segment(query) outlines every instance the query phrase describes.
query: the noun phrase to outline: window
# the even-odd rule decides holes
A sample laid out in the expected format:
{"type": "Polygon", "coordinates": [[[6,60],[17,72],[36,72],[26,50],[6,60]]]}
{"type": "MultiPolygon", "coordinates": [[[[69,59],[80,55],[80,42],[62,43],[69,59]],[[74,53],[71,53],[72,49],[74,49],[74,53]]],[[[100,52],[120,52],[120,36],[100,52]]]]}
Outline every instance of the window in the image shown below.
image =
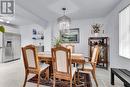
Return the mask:
{"type": "Polygon", "coordinates": [[[119,13],[119,55],[127,58],[130,58],[130,5],[128,6],[119,13]]]}

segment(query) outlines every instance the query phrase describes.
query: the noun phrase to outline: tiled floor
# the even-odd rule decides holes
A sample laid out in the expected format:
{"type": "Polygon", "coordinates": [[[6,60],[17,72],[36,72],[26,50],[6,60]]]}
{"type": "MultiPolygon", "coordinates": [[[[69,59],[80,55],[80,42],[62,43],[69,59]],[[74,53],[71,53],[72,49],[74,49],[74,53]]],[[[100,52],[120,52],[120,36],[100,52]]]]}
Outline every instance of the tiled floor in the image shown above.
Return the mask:
{"type": "MultiPolygon", "coordinates": [[[[98,68],[97,67],[96,74],[99,86],[100,87],[124,87],[123,83],[116,77],[115,78],[115,85],[114,86],[110,85],[110,69],[109,71],[104,69],[98,68]]],[[[93,83],[93,87],[96,87],[94,82],[92,78],[93,83]]]]}
{"type": "MultiPolygon", "coordinates": [[[[24,73],[23,75],[24,71],[24,66],[22,60],[17,60],[17,61],[6,63],[0,64],[0,87],[22,87],[24,79],[24,73]]],[[[96,74],[97,72],[97,78],[99,85],[99,87],[124,87],[122,82],[117,78],[116,79],[115,84],[116,84],[115,86],[111,86],[110,83],[110,72],[108,70],[100,69],[98,67],[96,74]]],[[[28,82],[26,86],[27,87],[36,87],[36,84],[30,83],[28,82]]],[[[94,87],[96,87],[94,81],[93,83],[93,79],[92,78],[93,86],[94,87]]],[[[42,87],[47,87],[45,86],[39,86],[42,87]]]]}

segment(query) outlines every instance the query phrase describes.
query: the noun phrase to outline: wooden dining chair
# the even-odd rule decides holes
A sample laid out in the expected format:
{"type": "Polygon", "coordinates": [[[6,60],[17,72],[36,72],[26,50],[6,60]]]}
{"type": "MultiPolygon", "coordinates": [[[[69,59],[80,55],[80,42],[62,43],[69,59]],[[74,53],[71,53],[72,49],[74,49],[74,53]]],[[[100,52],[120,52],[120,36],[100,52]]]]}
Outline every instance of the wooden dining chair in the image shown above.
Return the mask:
{"type": "Polygon", "coordinates": [[[76,84],[75,80],[75,76],[76,68],[71,66],[72,61],[71,60],[71,54],[70,49],[68,49],[64,47],[55,47],[57,48],[52,48],[51,52],[52,50],[52,54],[53,68],[53,79],[54,77],[53,87],[55,87],[56,78],[63,80],[71,81],[70,82],[70,87],[72,87],[72,80],[74,76],[74,83],[76,84]]]}
{"type": "Polygon", "coordinates": [[[78,68],[78,80],[79,78],[79,72],[86,73],[92,72],[91,73],[92,75],[97,87],[98,87],[98,83],[96,79],[96,74],[95,73],[96,69],[97,61],[99,57],[98,58],[99,54],[99,47],[100,46],[96,45],[93,50],[91,61],[85,61],[85,64],[79,65],[78,68]]]}
{"type": "MultiPolygon", "coordinates": [[[[68,49],[70,49],[71,53],[74,53],[75,52],[74,45],[72,44],[67,44],[66,47],[68,49]]],[[[75,63],[73,63],[73,65],[75,68],[77,64],[75,63]]]]}
{"type": "Polygon", "coordinates": [[[71,53],[74,53],[75,49],[74,51],[74,45],[70,44],[68,44],[67,43],[66,48],[70,49],[71,53]]]}
{"type": "Polygon", "coordinates": [[[38,58],[36,47],[33,45],[27,45],[29,46],[22,47],[23,58],[24,62],[25,70],[25,79],[23,87],[25,87],[27,80],[27,76],[28,78],[29,73],[34,74],[36,74],[38,77],[37,83],[37,87],[39,87],[40,77],[41,72],[45,72],[46,76],[45,76],[48,80],[49,76],[49,73],[48,75],[49,71],[49,65],[48,64],[40,63],[39,59],[38,58]]]}

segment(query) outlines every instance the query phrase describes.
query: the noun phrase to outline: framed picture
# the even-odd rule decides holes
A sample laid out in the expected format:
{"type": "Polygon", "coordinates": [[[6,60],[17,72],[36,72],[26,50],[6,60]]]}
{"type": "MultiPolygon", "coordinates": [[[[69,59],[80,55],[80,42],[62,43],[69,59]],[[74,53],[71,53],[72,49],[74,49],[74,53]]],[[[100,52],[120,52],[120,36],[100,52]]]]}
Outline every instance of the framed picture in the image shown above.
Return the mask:
{"type": "Polygon", "coordinates": [[[66,32],[60,31],[60,33],[61,39],[63,43],[79,43],[79,28],[75,28],[67,30],[70,32],[68,33],[64,33],[66,32]]]}

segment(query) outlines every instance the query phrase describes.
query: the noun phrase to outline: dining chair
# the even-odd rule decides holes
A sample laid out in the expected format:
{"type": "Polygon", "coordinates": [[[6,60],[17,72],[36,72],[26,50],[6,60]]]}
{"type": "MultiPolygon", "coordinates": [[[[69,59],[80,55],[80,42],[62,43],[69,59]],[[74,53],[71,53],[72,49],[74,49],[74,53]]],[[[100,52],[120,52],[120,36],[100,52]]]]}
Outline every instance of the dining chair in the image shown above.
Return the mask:
{"type": "MultiPolygon", "coordinates": [[[[67,43],[66,48],[70,49],[71,53],[74,53],[75,51],[75,46],[72,44],[68,44],[67,43]]],[[[75,63],[73,63],[73,66],[76,67],[78,65],[75,63]]]]}
{"type": "Polygon", "coordinates": [[[96,69],[97,61],[99,57],[99,47],[100,46],[96,45],[93,50],[91,61],[85,61],[85,63],[81,65],[78,66],[78,80],[79,78],[79,72],[86,73],[92,72],[91,73],[92,75],[97,87],[98,87],[98,83],[96,79],[96,73],[95,75],[96,69]]]}
{"type": "Polygon", "coordinates": [[[74,53],[75,51],[74,46],[75,48],[75,46],[71,44],[67,44],[66,47],[66,48],[70,49],[71,53],[74,53]]]}
{"type": "Polygon", "coordinates": [[[76,77],[75,76],[76,68],[71,66],[72,61],[71,58],[71,54],[70,49],[68,49],[64,47],[55,47],[57,48],[52,48],[51,52],[52,50],[52,55],[53,69],[53,76],[54,82],[53,83],[53,87],[55,87],[56,78],[63,80],[71,81],[70,82],[70,87],[72,87],[72,81],[74,76],[74,82],[76,85],[75,79],[76,77]]]}
{"type": "Polygon", "coordinates": [[[45,78],[48,79],[49,77],[49,73],[48,75],[49,71],[49,65],[48,64],[40,63],[40,59],[39,61],[36,48],[34,45],[28,45],[24,47],[22,47],[23,58],[25,70],[25,78],[23,86],[24,87],[26,86],[26,84],[29,73],[34,74],[36,74],[38,76],[37,80],[38,78],[37,83],[37,87],[39,87],[40,78],[40,74],[43,72],[45,72],[45,76],[46,74],[45,78]]]}

